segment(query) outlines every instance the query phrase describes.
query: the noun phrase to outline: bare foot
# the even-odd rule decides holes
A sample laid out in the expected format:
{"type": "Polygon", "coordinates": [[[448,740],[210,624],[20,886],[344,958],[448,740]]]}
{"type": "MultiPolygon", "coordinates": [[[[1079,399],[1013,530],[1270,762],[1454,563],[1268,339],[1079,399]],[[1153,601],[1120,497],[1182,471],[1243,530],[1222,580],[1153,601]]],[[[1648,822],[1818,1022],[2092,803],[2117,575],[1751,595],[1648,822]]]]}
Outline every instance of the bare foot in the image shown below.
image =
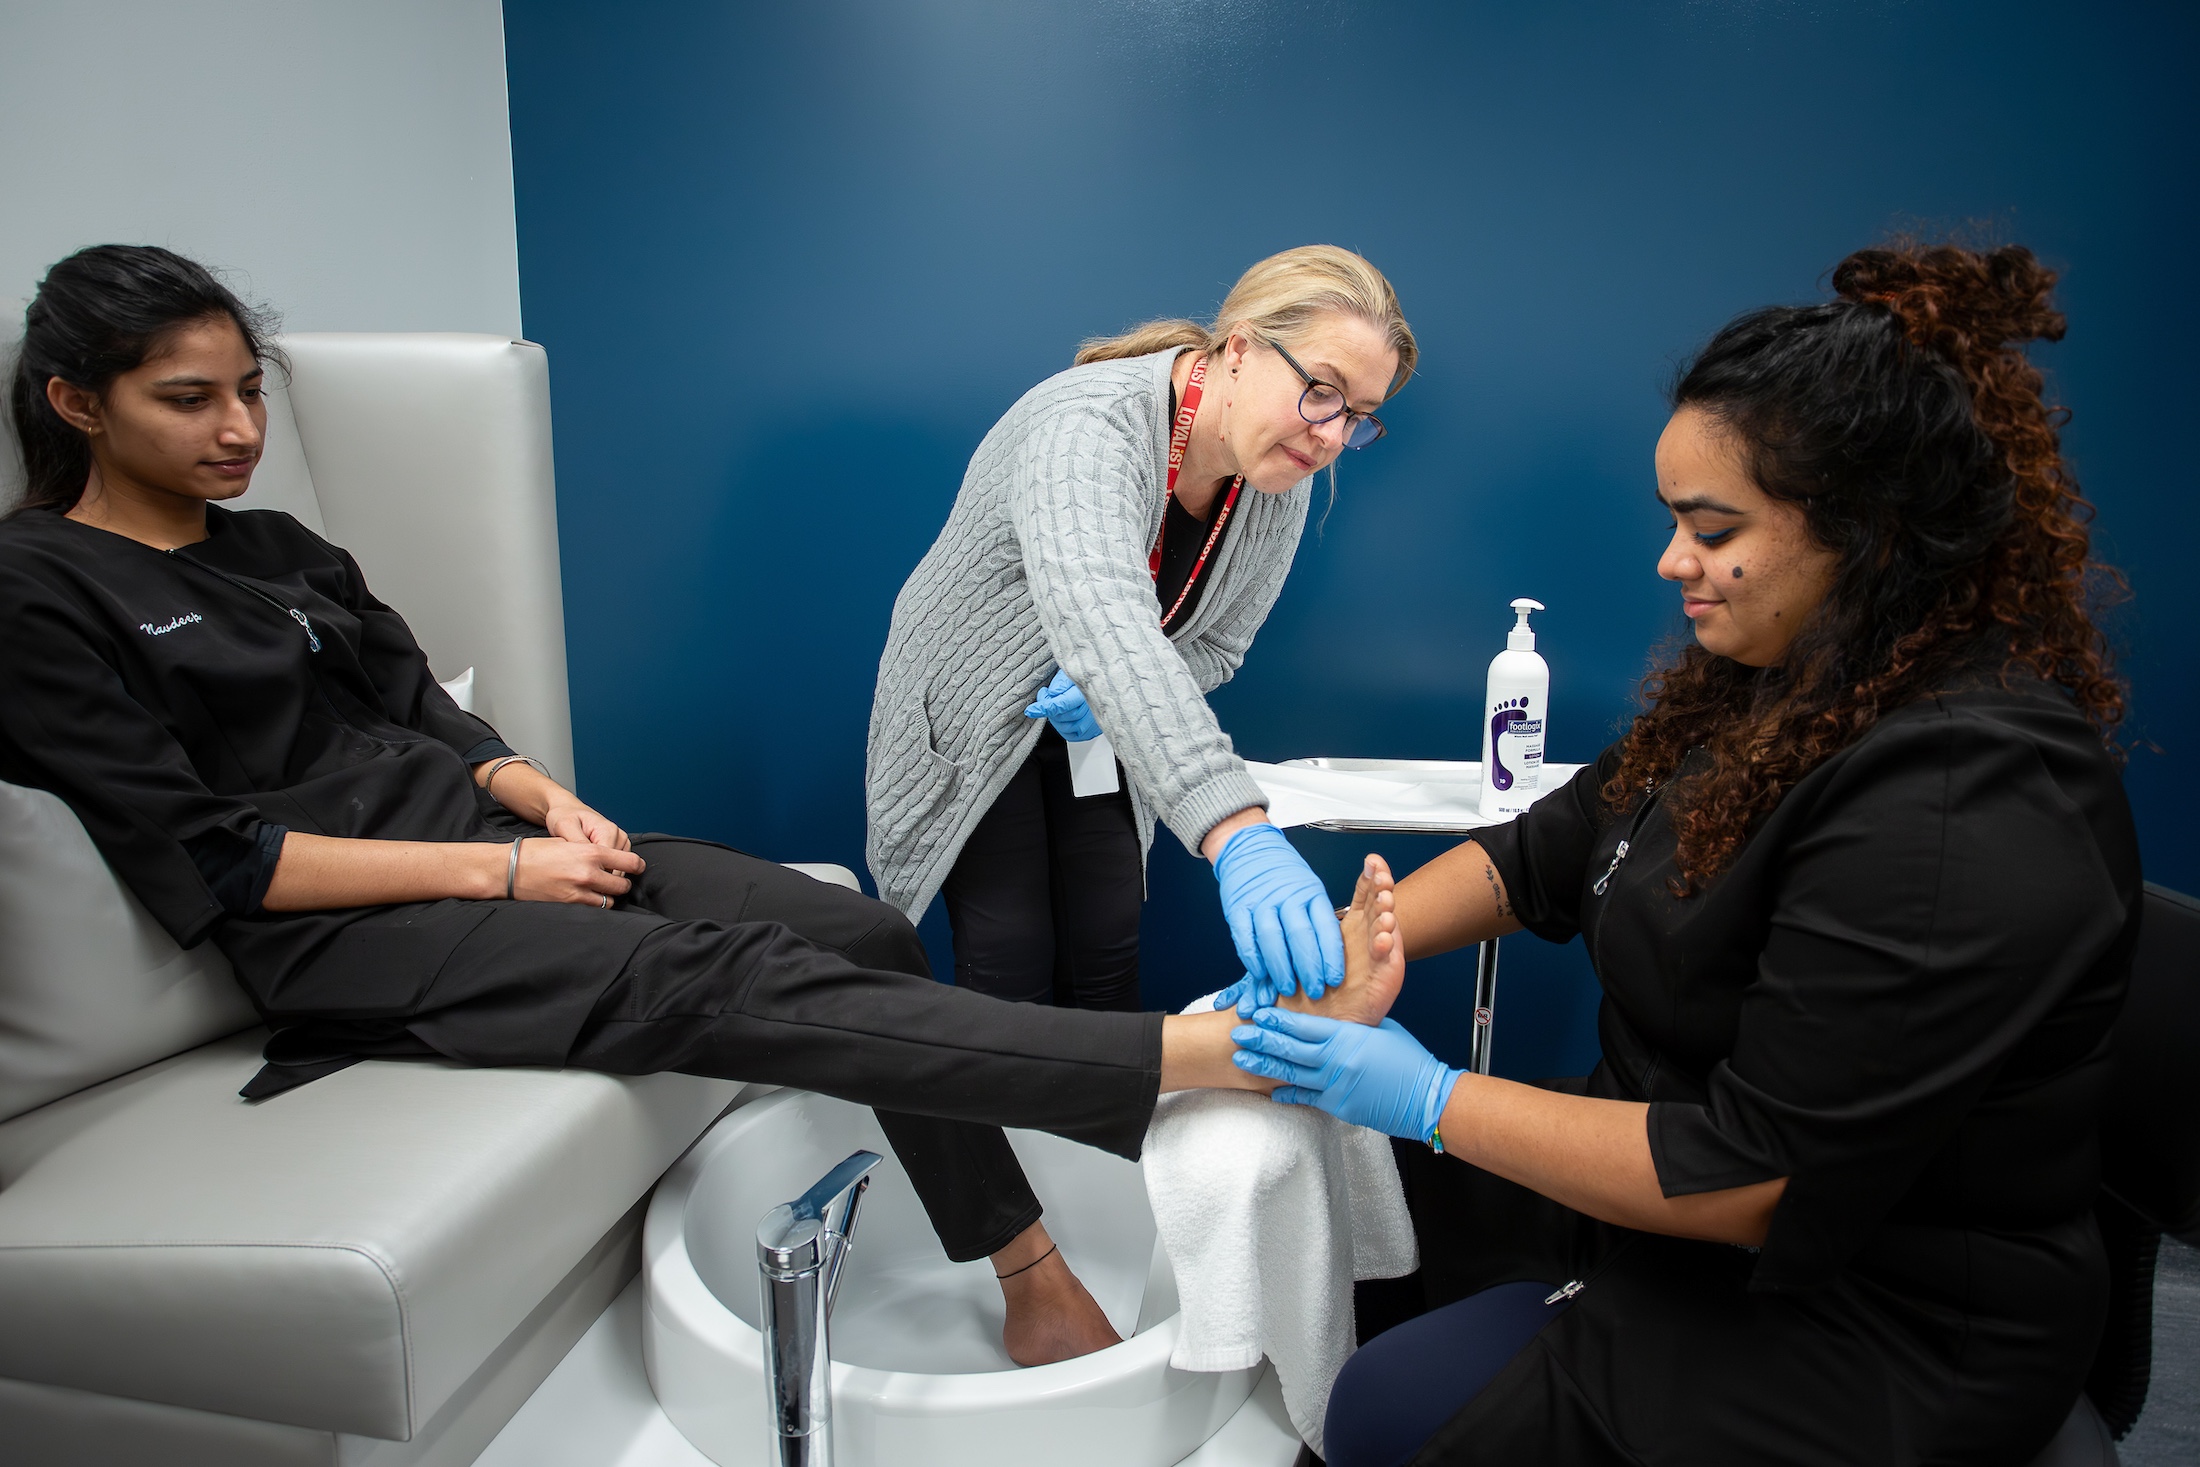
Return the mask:
{"type": "Polygon", "coordinates": [[[1010,1358],[1020,1366],[1035,1366],[1079,1357],[1122,1342],[1093,1298],[1065,1262],[1041,1223],[1034,1224],[990,1259],[1002,1289],[1007,1310],[1002,1342],[1010,1358]]]}
{"type": "Polygon", "coordinates": [[[1394,912],[1394,879],[1385,859],[1370,853],[1356,884],[1352,905],[1341,919],[1345,951],[1345,981],[1318,1002],[1309,1002],[1301,993],[1280,998],[1280,1007],[1373,1025],[1386,1017],[1404,984],[1405,958],[1394,912]]]}

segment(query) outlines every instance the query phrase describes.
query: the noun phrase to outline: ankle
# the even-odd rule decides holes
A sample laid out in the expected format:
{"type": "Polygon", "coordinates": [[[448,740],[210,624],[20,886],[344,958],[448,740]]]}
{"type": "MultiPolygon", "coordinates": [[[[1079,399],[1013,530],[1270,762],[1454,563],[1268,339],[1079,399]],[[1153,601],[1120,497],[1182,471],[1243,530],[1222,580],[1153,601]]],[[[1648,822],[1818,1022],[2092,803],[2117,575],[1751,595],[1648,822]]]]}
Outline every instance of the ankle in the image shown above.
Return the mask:
{"type": "Polygon", "coordinates": [[[1055,1249],[1055,1245],[1042,1222],[1034,1222],[1001,1248],[989,1255],[989,1262],[996,1278],[1005,1278],[1035,1264],[1055,1249]]]}
{"type": "Polygon", "coordinates": [[[1229,1033],[1241,1022],[1234,1008],[1206,1013],[1170,1015],[1164,1020],[1162,1071],[1159,1088],[1163,1093],[1202,1088],[1272,1091],[1280,1082],[1258,1076],[1238,1067],[1230,1058],[1236,1051],[1229,1033]]]}
{"type": "Polygon", "coordinates": [[[1004,1271],[996,1267],[996,1279],[1003,1283],[1034,1270],[1049,1259],[1058,1256],[1058,1245],[1050,1245],[1046,1252],[1030,1262],[1004,1271]]]}

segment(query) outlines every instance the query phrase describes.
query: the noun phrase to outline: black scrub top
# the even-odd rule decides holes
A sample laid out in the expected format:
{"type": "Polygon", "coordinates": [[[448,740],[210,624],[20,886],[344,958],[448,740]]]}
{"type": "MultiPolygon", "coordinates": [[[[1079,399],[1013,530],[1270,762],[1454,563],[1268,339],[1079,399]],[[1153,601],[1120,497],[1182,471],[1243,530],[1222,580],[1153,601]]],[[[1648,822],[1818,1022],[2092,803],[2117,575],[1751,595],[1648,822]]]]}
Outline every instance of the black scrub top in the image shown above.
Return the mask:
{"type": "MultiPolygon", "coordinates": [[[[287,829],[334,837],[500,843],[531,831],[475,789],[469,765],[510,752],[488,723],[460,709],[438,684],[403,618],[372,595],[352,557],[280,512],[208,508],[208,539],[168,553],[41,509],[0,520],[0,779],[49,790],[67,802],[118,875],[183,947],[214,939],[270,1023],[309,1018],[351,1024],[359,1035],[420,1010],[433,983],[441,1005],[467,1000],[467,975],[442,973],[449,954],[502,903],[450,901],[277,914],[260,907],[287,829]]],[[[597,995],[588,987],[557,996],[509,993],[506,1023],[542,1033],[503,1045],[520,1062],[555,1062],[597,995]]],[[[479,981],[512,984],[509,972],[479,981]]]]}
{"type": "MultiPolygon", "coordinates": [[[[1615,813],[1598,794],[1618,763],[1616,747],[1513,823],[1478,835],[1525,927],[1556,942],[1581,934],[1604,991],[1593,1095],[1649,1103],[1649,1146],[1668,1197],[1789,1178],[1749,1277],[1750,1289],[1794,1291],[1857,1277],[1914,1298],[1927,1278],[1943,1301],[1977,1313],[2022,1317],[2026,1299],[1996,1297],[1995,1270],[1951,1277],[1943,1264],[1983,1238],[2013,1240],[2089,1217],[2099,1180],[2095,1128],[2108,1076],[2108,1038],[2124,992],[2138,930],[2142,883],[2133,823],[2117,769],[2092,727],[2057,690],[2035,680],[1976,677],[1967,687],[1900,708],[1795,785],[1753,831],[1732,865],[1691,898],[1673,894],[1675,838],[1657,794],[1615,813]]],[[[2097,1278],[2100,1243],[2088,1227],[2090,1251],[2052,1266],[2097,1278]]]]}

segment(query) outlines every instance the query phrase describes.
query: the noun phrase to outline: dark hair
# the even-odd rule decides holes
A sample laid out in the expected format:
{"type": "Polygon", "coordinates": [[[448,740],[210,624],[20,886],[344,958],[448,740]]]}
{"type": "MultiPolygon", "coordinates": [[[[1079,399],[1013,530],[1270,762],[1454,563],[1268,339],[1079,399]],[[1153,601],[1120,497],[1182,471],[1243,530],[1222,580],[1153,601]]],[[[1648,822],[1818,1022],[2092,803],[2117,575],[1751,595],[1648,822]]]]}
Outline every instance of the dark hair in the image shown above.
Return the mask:
{"type": "Polygon", "coordinates": [[[86,436],[59,416],[46,396],[52,377],[95,392],[159,353],[173,335],[196,322],[225,316],[237,326],[248,349],[262,362],[280,359],[268,342],[277,325],[269,312],[247,306],[205,267],[161,247],[102,244],[82,250],[51,266],[26,312],[25,333],[10,389],[10,406],[27,470],[27,491],[17,509],[73,507],[85,487],[91,464],[86,436]]]}
{"type": "Polygon", "coordinates": [[[1729,864],[1755,822],[1819,763],[1864,735],[1883,714],[1976,672],[2028,673],[2063,687],[2104,736],[2123,718],[2125,693],[2089,611],[2097,590],[2120,594],[2122,578],[2089,560],[2090,507],[2061,457],[2058,430],[2068,414],[2043,402],[2041,375],[2022,354],[2024,342],[2063,337],[2065,318],[2049,302],[2056,277],[2026,249],[1903,244],[1853,253],[1833,271],[1834,302],[1750,312],[1721,330],[1679,377],[1669,394],[1674,408],[1699,408],[1729,435],[1753,481],[1770,497],[1800,505],[1812,538],[1838,556],[1833,583],[1777,669],[1752,669],[1693,645],[1644,682],[1647,707],[1630,728],[1605,799],[1619,807],[1676,776],[1689,749],[1703,747],[1711,758],[1668,792],[1684,893],[1729,864]]]}

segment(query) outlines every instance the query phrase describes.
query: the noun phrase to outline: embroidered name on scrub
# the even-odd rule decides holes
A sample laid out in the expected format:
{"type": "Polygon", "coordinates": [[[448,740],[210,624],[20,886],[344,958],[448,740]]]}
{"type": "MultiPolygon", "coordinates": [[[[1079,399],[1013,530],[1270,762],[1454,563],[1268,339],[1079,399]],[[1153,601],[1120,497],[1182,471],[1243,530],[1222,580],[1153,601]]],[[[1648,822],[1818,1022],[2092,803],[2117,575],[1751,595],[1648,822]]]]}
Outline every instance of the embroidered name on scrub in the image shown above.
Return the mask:
{"type": "Polygon", "coordinates": [[[203,615],[196,613],[187,613],[178,616],[163,624],[141,623],[139,629],[151,636],[161,636],[190,624],[203,622],[203,615]]]}

